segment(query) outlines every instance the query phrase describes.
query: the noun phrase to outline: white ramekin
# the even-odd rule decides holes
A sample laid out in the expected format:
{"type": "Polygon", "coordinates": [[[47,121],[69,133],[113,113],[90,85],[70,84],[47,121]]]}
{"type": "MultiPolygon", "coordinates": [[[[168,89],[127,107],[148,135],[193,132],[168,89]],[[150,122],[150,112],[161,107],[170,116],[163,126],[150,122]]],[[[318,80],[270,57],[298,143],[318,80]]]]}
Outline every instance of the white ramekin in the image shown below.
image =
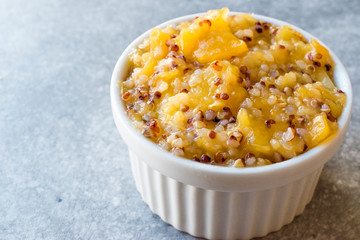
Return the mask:
{"type": "MultiPolygon", "coordinates": [[[[151,210],[177,229],[198,237],[203,237],[211,239],[246,239],[262,236],[279,229],[292,221],[294,217],[302,213],[306,205],[311,199],[324,165],[335,153],[343,141],[351,117],[352,95],[351,82],[343,65],[331,50],[330,52],[335,62],[334,75],[336,85],[347,94],[347,101],[342,114],[338,121],[339,129],[335,136],[324,143],[293,159],[268,166],[241,169],[208,165],[177,157],[160,149],[157,145],[143,137],[139,131],[135,129],[126,115],[124,106],[120,96],[119,81],[125,78],[129,72],[129,64],[128,55],[143,39],[149,36],[149,30],[131,43],[125,50],[118,60],[112,75],[110,92],[113,115],[117,127],[129,149],[131,165],[137,188],[143,199],[149,206],[151,210]]],[[[285,22],[271,18],[253,14],[256,19],[263,20],[278,25],[289,25],[301,33],[307,38],[316,38],[305,31],[285,22]]],[[[173,19],[156,27],[160,27],[192,19],[205,13],[200,13],[173,19]]]]}

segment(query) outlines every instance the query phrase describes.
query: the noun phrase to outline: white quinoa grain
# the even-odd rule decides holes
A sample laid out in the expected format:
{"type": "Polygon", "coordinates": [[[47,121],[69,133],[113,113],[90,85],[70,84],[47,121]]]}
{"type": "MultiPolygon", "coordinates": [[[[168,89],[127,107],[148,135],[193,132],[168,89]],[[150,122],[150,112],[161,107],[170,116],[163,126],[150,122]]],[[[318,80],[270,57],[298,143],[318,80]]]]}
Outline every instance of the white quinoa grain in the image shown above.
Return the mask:
{"type": "Polygon", "coordinates": [[[253,104],[251,99],[250,98],[246,98],[241,105],[243,107],[247,108],[251,108],[253,104]]]}
{"type": "Polygon", "coordinates": [[[233,164],[234,167],[239,168],[244,168],[245,166],[243,162],[243,159],[240,158],[240,159],[235,160],[233,164]]]}
{"type": "Polygon", "coordinates": [[[215,127],[215,131],[220,132],[220,131],[224,131],[225,130],[224,126],[220,125],[218,125],[215,127]]]}
{"type": "Polygon", "coordinates": [[[303,70],[304,69],[305,69],[307,65],[306,64],[305,62],[301,60],[297,60],[296,63],[296,64],[299,68],[303,70]]]}
{"type": "Polygon", "coordinates": [[[240,143],[236,137],[232,135],[233,136],[231,136],[227,139],[227,143],[230,147],[235,148],[236,148],[240,146],[240,143]]]}
{"type": "Polygon", "coordinates": [[[240,131],[237,130],[232,133],[236,138],[241,139],[242,139],[243,135],[240,131]]]}
{"type": "Polygon", "coordinates": [[[273,69],[272,68],[269,72],[269,76],[273,78],[275,78],[279,76],[279,72],[277,70],[273,69]]]}
{"type": "Polygon", "coordinates": [[[274,60],[274,59],[273,55],[269,52],[268,53],[264,55],[264,59],[269,62],[273,62],[274,60]]]}
{"type": "Polygon", "coordinates": [[[329,105],[327,104],[322,104],[321,107],[321,111],[327,113],[329,113],[331,110],[329,105]]]}
{"type": "Polygon", "coordinates": [[[271,138],[270,143],[274,149],[278,149],[282,146],[281,145],[278,140],[274,139],[272,139],[271,138]]]}
{"type": "Polygon", "coordinates": [[[249,93],[254,96],[260,96],[261,92],[260,93],[260,89],[256,88],[254,88],[250,90],[249,93]]]}
{"type": "Polygon", "coordinates": [[[173,154],[177,156],[184,156],[184,150],[180,148],[173,148],[172,151],[173,154]]]}
{"type": "Polygon", "coordinates": [[[312,83],[313,79],[312,81],[312,78],[310,77],[311,76],[305,73],[303,74],[302,75],[302,80],[306,83],[312,83]]]}
{"type": "Polygon", "coordinates": [[[258,109],[254,108],[253,110],[252,108],[252,113],[255,118],[260,118],[262,115],[262,111],[258,109]]]}
{"type": "Polygon", "coordinates": [[[261,64],[260,69],[264,71],[265,72],[267,72],[269,70],[269,66],[266,64],[261,64]]]}
{"type": "Polygon", "coordinates": [[[190,78],[189,82],[189,86],[193,88],[194,87],[201,83],[202,79],[198,76],[196,75],[192,75],[190,78]]]}
{"type": "Polygon", "coordinates": [[[293,105],[289,105],[285,107],[285,113],[289,115],[295,114],[297,110],[297,108],[293,105]]]}
{"type": "Polygon", "coordinates": [[[269,105],[274,105],[276,103],[277,99],[278,98],[274,95],[270,95],[267,101],[269,105]]]}
{"type": "Polygon", "coordinates": [[[182,148],[183,147],[183,143],[182,138],[178,138],[172,141],[172,146],[176,148],[182,148]]]}
{"type": "Polygon", "coordinates": [[[177,133],[174,133],[170,134],[167,138],[167,140],[169,143],[173,143],[171,142],[178,138],[177,133]]]}
{"type": "Polygon", "coordinates": [[[274,161],[276,162],[280,162],[284,160],[283,156],[279,153],[278,152],[274,152],[274,161]]]}
{"type": "Polygon", "coordinates": [[[245,158],[245,165],[248,166],[253,166],[256,162],[256,157],[253,155],[248,154],[245,158]]]}
{"type": "Polygon", "coordinates": [[[269,91],[274,94],[280,96],[284,96],[285,94],[278,89],[276,88],[270,88],[269,91]]]}
{"type": "Polygon", "coordinates": [[[227,125],[229,121],[226,119],[221,120],[218,124],[224,126],[225,127],[227,125]]]}
{"type": "Polygon", "coordinates": [[[285,131],[282,137],[283,140],[287,142],[288,142],[294,139],[295,135],[295,130],[293,128],[289,127],[288,128],[286,132],[285,131]]]}
{"type": "Polygon", "coordinates": [[[134,82],[132,78],[128,78],[127,80],[122,83],[124,88],[126,89],[130,89],[134,87],[134,82]]]}
{"type": "Polygon", "coordinates": [[[295,130],[298,135],[302,137],[306,137],[305,136],[307,132],[307,130],[303,128],[296,128],[296,130],[295,130]]]}
{"type": "Polygon", "coordinates": [[[291,88],[289,87],[285,87],[284,89],[284,93],[288,96],[292,95],[293,92],[291,88]]]}

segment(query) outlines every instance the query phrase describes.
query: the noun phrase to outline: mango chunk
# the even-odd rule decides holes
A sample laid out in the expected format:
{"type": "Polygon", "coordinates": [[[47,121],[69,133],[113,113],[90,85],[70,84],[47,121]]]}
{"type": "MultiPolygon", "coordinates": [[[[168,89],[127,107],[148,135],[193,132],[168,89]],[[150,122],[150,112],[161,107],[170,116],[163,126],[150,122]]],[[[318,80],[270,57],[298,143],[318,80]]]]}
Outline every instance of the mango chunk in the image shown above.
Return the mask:
{"type": "Polygon", "coordinates": [[[228,20],[228,16],[229,10],[228,8],[224,8],[220,10],[209,10],[205,18],[211,21],[211,31],[230,31],[228,20]]]}
{"type": "Polygon", "coordinates": [[[275,38],[277,42],[278,41],[283,40],[283,41],[287,41],[296,40],[296,41],[300,40],[304,41],[306,40],[300,33],[293,29],[289,26],[282,26],[278,31],[275,38]]]}
{"type": "Polygon", "coordinates": [[[237,121],[238,127],[245,127],[250,126],[250,118],[248,112],[245,108],[240,108],[240,109],[237,115],[237,121]]]}
{"type": "Polygon", "coordinates": [[[206,34],[210,29],[211,24],[204,22],[200,23],[199,21],[195,21],[189,28],[182,29],[179,36],[177,40],[181,50],[183,54],[187,59],[191,59],[192,57],[193,51],[196,47],[198,44],[199,39],[206,35],[206,34]]]}
{"type": "Polygon", "coordinates": [[[312,120],[309,130],[308,134],[308,138],[307,145],[310,147],[314,146],[318,144],[325,139],[331,134],[331,128],[328,121],[327,117],[325,113],[321,113],[312,120]]]}
{"type": "Polygon", "coordinates": [[[188,28],[182,29],[178,38],[177,41],[184,56],[188,59],[194,58],[201,63],[208,63],[215,60],[227,59],[233,56],[239,56],[248,51],[246,43],[234,36],[230,29],[228,21],[228,9],[225,8],[219,11],[209,11],[206,17],[198,17],[188,28]]]}
{"type": "Polygon", "coordinates": [[[145,58],[144,59],[144,63],[142,68],[139,68],[139,71],[138,71],[134,73],[134,77],[136,77],[136,78],[142,75],[144,75],[148,76],[148,77],[152,75],[154,71],[154,67],[156,66],[157,62],[153,56],[154,55],[150,54],[145,58]]]}
{"type": "Polygon", "coordinates": [[[150,49],[156,59],[161,59],[165,57],[168,53],[169,52],[168,48],[165,43],[167,41],[166,40],[170,39],[170,35],[162,31],[162,30],[158,28],[153,28],[150,34],[150,49]]]}
{"type": "Polygon", "coordinates": [[[199,42],[198,47],[194,54],[197,60],[201,63],[207,63],[215,60],[219,60],[231,58],[233,56],[238,56],[243,54],[247,52],[248,50],[247,46],[245,42],[235,37],[231,32],[223,31],[214,31],[208,33],[204,39],[199,42]]]}
{"type": "Polygon", "coordinates": [[[297,83],[296,78],[296,74],[292,72],[289,72],[284,75],[279,77],[275,82],[276,86],[281,90],[282,90],[286,87],[290,87],[293,88],[297,83]]]}

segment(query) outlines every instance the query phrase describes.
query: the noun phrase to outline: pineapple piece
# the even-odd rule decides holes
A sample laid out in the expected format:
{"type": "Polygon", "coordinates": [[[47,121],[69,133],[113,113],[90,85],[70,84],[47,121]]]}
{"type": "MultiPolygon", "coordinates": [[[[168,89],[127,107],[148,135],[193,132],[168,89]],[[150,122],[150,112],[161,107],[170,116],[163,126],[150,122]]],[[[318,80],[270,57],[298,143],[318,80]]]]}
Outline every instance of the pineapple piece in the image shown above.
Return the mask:
{"type": "Polygon", "coordinates": [[[158,74],[156,76],[157,79],[160,79],[166,82],[170,82],[174,80],[175,78],[180,76],[183,73],[178,69],[174,69],[170,71],[161,72],[158,74]]]}
{"type": "Polygon", "coordinates": [[[297,41],[301,41],[305,42],[306,40],[300,33],[293,29],[289,26],[282,26],[278,31],[275,38],[276,41],[282,41],[280,40],[286,41],[290,41],[294,40],[297,41]]]}
{"type": "Polygon", "coordinates": [[[251,117],[247,110],[244,108],[240,108],[240,109],[237,114],[236,126],[233,128],[236,130],[240,130],[240,132],[242,132],[244,136],[248,136],[247,135],[251,136],[252,129],[251,125],[251,121],[252,121],[251,117]]]}
{"type": "Polygon", "coordinates": [[[240,127],[245,127],[250,126],[250,118],[248,112],[245,108],[240,108],[240,109],[237,115],[237,126],[240,127]]]}
{"type": "Polygon", "coordinates": [[[272,148],[270,144],[271,137],[270,133],[271,129],[267,128],[262,119],[252,119],[252,121],[250,122],[252,130],[248,133],[246,137],[248,146],[247,147],[250,152],[258,152],[267,155],[271,154],[272,150],[272,148]]]}
{"type": "Polygon", "coordinates": [[[291,59],[292,57],[295,61],[298,60],[302,60],[306,62],[308,62],[308,60],[306,56],[306,54],[312,50],[312,46],[308,43],[307,43],[300,41],[296,41],[298,42],[294,42],[294,48],[291,52],[291,59]]]}
{"type": "MultiPolygon", "coordinates": [[[[214,155],[218,152],[223,151],[224,149],[223,145],[219,142],[218,138],[210,139],[207,134],[201,134],[195,139],[195,143],[197,147],[197,148],[204,149],[209,153],[214,155]]],[[[205,129],[200,129],[200,131],[204,130],[205,129]]]]}
{"type": "Polygon", "coordinates": [[[290,87],[293,88],[297,83],[296,78],[296,74],[294,72],[291,72],[287,73],[282,76],[281,76],[275,80],[275,83],[277,87],[281,90],[282,90],[286,87],[290,87]]]}
{"type": "Polygon", "coordinates": [[[206,63],[211,62],[215,60],[219,60],[231,58],[233,56],[238,56],[243,54],[247,52],[248,50],[247,46],[245,42],[235,37],[231,32],[227,31],[212,31],[207,34],[199,43],[197,48],[194,53],[197,60],[201,63],[206,63]]]}
{"type": "Polygon", "coordinates": [[[231,16],[229,19],[229,24],[231,28],[233,31],[234,32],[241,30],[248,29],[253,26],[254,26],[257,20],[250,14],[238,14],[240,15],[231,16]]]}
{"type": "Polygon", "coordinates": [[[208,11],[205,17],[207,19],[211,21],[211,31],[230,31],[228,20],[228,16],[229,10],[228,8],[224,8],[220,10],[212,10],[208,11]]]}
{"type": "Polygon", "coordinates": [[[135,72],[134,73],[134,78],[136,78],[142,75],[145,75],[149,77],[153,74],[154,70],[154,68],[157,64],[157,62],[153,56],[152,54],[147,54],[149,55],[144,56],[144,60],[143,67],[138,69],[140,70],[135,72]]]}
{"type": "Polygon", "coordinates": [[[153,54],[154,54],[154,58],[159,60],[163,58],[168,54],[169,50],[165,43],[167,41],[166,40],[170,39],[170,35],[164,32],[160,29],[159,28],[155,28],[151,30],[150,37],[150,49],[153,54]]]}
{"type": "Polygon", "coordinates": [[[323,56],[324,57],[330,57],[329,51],[324,47],[315,39],[311,39],[311,40],[310,44],[315,48],[317,52],[321,53],[323,56]]]}
{"type": "Polygon", "coordinates": [[[269,50],[274,58],[274,59],[277,64],[287,64],[285,63],[289,62],[290,57],[289,52],[287,49],[282,49],[279,47],[269,50]]]}
{"type": "Polygon", "coordinates": [[[234,162],[233,166],[236,168],[244,168],[245,166],[242,160],[243,159],[238,159],[234,162]]]}
{"type": "Polygon", "coordinates": [[[178,94],[168,98],[167,101],[162,102],[160,105],[159,117],[164,121],[172,122],[173,123],[177,126],[183,129],[186,125],[187,120],[183,113],[181,112],[180,108],[181,104],[185,105],[190,106],[191,102],[191,100],[188,94],[184,93],[180,93],[178,94]]]}
{"type": "Polygon", "coordinates": [[[322,82],[323,85],[326,89],[331,90],[337,90],[337,89],[333,82],[328,75],[324,70],[318,70],[316,73],[316,79],[317,79],[321,82],[322,82]]]}
{"type": "Polygon", "coordinates": [[[282,155],[285,159],[289,159],[294,157],[304,152],[304,149],[305,145],[304,140],[297,135],[295,135],[295,136],[291,141],[287,141],[281,140],[279,142],[280,144],[278,149],[275,150],[282,155]]]}
{"type": "Polygon", "coordinates": [[[177,42],[180,47],[180,49],[185,57],[188,59],[192,59],[193,51],[196,47],[198,45],[198,41],[203,37],[207,34],[206,33],[210,30],[211,23],[205,22],[201,22],[197,18],[195,22],[187,28],[182,29],[178,38],[177,37],[177,42]]]}
{"type": "Polygon", "coordinates": [[[190,98],[188,94],[184,93],[180,93],[168,98],[168,101],[164,104],[163,108],[163,112],[168,115],[171,116],[177,111],[180,109],[180,105],[182,104],[189,105],[190,101],[190,98]]]}
{"type": "Polygon", "coordinates": [[[262,51],[253,51],[255,52],[250,52],[245,55],[247,56],[244,56],[243,60],[244,66],[245,64],[249,69],[261,67],[259,66],[265,62],[267,62],[264,57],[264,52],[262,51]]]}
{"type": "Polygon", "coordinates": [[[332,116],[336,118],[340,117],[340,116],[342,112],[342,106],[344,105],[338,104],[337,104],[331,100],[325,98],[324,100],[323,98],[323,103],[324,103],[330,106],[332,116]]]}
{"type": "Polygon", "coordinates": [[[330,126],[329,122],[325,113],[320,113],[314,118],[313,119],[309,127],[308,132],[308,136],[304,139],[306,140],[306,144],[310,147],[316,146],[317,145],[331,134],[332,130],[330,126]]]}
{"type": "Polygon", "coordinates": [[[210,11],[203,17],[197,18],[188,28],[182,29],[178,38],[177,41],[183,54],[186,58],[191,59],[194,57],[201,63],[207,63],[216,60],[226,59],[235,56],[243,54],[247,51],[247,47],[245,43],[237,38],[231,33],[228,21],[228,8],[221,9],[223,10],[210,11]]]}
{"type": "Polygon", "coordinates": [[[313,85],[315,84],[305,84],[307,85],[303,85],[297,88],[294,93],[295,93],[295,96],[300,96],[302,99],[307,98],[313,98],[320,99],[322,95],[321,96],[321,92],[313,85]]]}
{"type": "Polygon", "coordinates": [[[333,65],[333,61],[328,50],[320,44],[317,40],[313,39],[312,38],[310,43],[311,45],[315,50],[315,52],[320,54],[319,57],[321,56],[321,58],[317,58],[317,55],[314,56],[315,60],[320,62],[320,63],[324,65],[326,64],[330,64],[331,67],[333,65]]]}
{"type": "Polygon", "coordinates": [[[170,122],[178,128],[183,129],[185,129],[187,123],[187,119],[182,111],[176,111],[174,115],[173,116],[173,120],[170,122]]]}

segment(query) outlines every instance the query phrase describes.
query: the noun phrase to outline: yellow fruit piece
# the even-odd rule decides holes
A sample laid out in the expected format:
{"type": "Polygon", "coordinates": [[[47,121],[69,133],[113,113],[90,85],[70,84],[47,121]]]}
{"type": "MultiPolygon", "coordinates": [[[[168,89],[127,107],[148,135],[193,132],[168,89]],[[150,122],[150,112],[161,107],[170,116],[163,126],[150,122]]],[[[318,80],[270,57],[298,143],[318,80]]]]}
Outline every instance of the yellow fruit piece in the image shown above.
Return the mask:
{"type": "Polygon", "coordinates": [[[321,54],[323,58],[329,58],[330,56],[330,54],[328,50],[320,44],[317,40],[313,39],[312,38],[310,44],[313,46],[316,51],[317,52],[321,54]]]}
{"type": "Polygon", "coordinates": [[[182,104],[189,105],[190,99],[188,94],[184,93],[180,93],[178,94],[168,98],[168,101],[163,105],[163,109],[164,113],[168,115],[168,116],[172,116],[174,113],[180,109],[180,105],[182,104]]]}
{"type": "Polygon", "coordinates": [[[256,118],[252,119],[250,123],[252,130],[246,136],[248,147],[247,147],[250,152],[257,152],[265,154],[270,154],[272,150],[272,148],[270,144],[271,136],[269,133],[270,129],[266,127],[262,119],[254,119],[256,118]]]}
{"type": "Polygon", "coordinates": [[[213,66],[215,62],[211,63],[204,73],[203,79],[208,79],[207,84],[202,85],[199,89],[198,93],[203,92],[206,94],[209,93],[208,97],[210,101],[208,103],[204,102],[204,99],[201,100],[203,109],[201,109],[206,111],[208,107],[216,111],[220,111],[225,106],[230,108],[233,113],[237,112],[239,108],[240,103],[246,98],[248,94],[246,90],[239,84],[238,80],[240,72],[238,68],[227,61],[216,61],[217,66],[221,67],[223,69],[220,71],[214,70],[213,66]],[[228,100],[218,99],[214,99],[213,97],[217,93],[226,93],[230,96],[228,100]],[[217,86],[214,83],[217,78],[221,79],[221,84],[217,86]]]}
{"type": "Polygon", "coordinates": [[[250,126],[250,118],[248,113],[246,109],[244,108],[240,108],[240,109],[237,115],[237,126],[241,128],[243,127],[247,127],[250,126]]]}
{"type": "Polygon", "coordinates": [[[229,19],[229,25],[231,29],[235,32],[239,30],[247,29],[255,25],[255,23],[257,20],[250,14],[238,14],[240,15],[231,16],[229,19]]]}
{"type": "Polygon", "coordinates": [[[241,40],[240,40],[231,33],[228,21],[228,8],[221,9],[223,10],[210,11],[204,16],[196,19],[189,27],[182,29],[178,38],[177,41],[183,54],[187,59],[191,59],[195,57],[198,62],[203,63],[208,63],[215,60],[227,59],[233,56],[241,55],[248,51],[246,44],[241,40]]]}
{"type": "Polygon", "coordinates": [[[265,62],[267,62],[264,56],[264,52],[262,51],[255,51],[253,52],[249,52],[243,59],[244,65],[245,65],[249,68],[256,68],[261,67],[259,66],[265,62]]]}
{"type": "Polygon", "coordinates": [[[313,59],[316,61],[320,62],[322,66],[325,66],[326,64],[332,67],[334,67],[334,65],[332,57],[330,55],[329,51],[316,40],[315,39],[311,39],[310,45],[314,48],[315,52],[311,53],[313,54],[313,59]]]}
{"type": "Polygon", "coordinates": [[[205,17],[207,19],[211,21],[211,31],[230,31],[228,20],[228,16],[229,10],[228,8],[224,8],[220,10],[212,10],[208,11],[205,17]]]}
{"type": "Polygon", "coordinates": [[[165,57],[168,53],[169,52],[168,48],[165,43],[167,41],[166,40],[170,39],[170,35],[164,32],[160,29],[159,28],[155,28],[151,30],[150,37],[150,49],[151,51],[154,55],[155,59],[161,59],[165,57]]]}
{"type": "Polygon", "coordinates": [[[301,41],[296,41],[298,42],[294,42],[294,48],[291,52],[291,58],[293,58],[295,60],[303,60],[308,61],[307,57],[306,59],[306,54],[312,50],[312,46],[308,43],[305,43],[301,41]]]}
{"type": "Polygon", "coordinates": [[[310,147],[314,146],[318,144],[325,139],[331,134],[331,128],[328,121],[327,117],[325,113],[322,113],[318,115],[313,119],[309,128],[308,137],[308,141],[306,141],[307,145],[310,147]]]}
{"type": "Polygon", "coordinates": [[[181,30],[179,37],[177,39],[178,44],[183,54],[187,59],[191,59],[193,54],[193,50],[195,49],[198,44],[199,39],[200,39],[207,34],[206,33],[210,30],[210,24],[203,22],[199,25],[199,21],[195,21],[189,28],[185,28],[181,30]]]}
{"type": "Polygon", "coordinates": [[[158,73],[160,74],[156,75],[156,78],[160,79],[167,82],[171,82],[172,81],[177,77],[181,75],[181,71],[178,69],[172,69],[174,70],[158,73]]]}
{"type": "Polygon", "coordinates": [[[205,38],[200,41],[197,48],[194,53],[194,54],[199,63],[206,63],[211,62],[215,60],[221,60],[230,58],[233,56],[238,56],[243,54],[247,52],[248,50],[247,46],[245,42],[235,37],[231,32],[223,31],[214,31],[208,33],[205,38]]]}
{"type": "Polygon", "coordinates": [[[206,149],[207,152],[213,154],[217,154],[215,153],[223,150],[223,146],[220,142],[220,145],[217,138],[211,139],[206,135],[202,135],[202,136],[197,137],[195,141],[196,147],[202,149],[206,149]]]}
{"type": "Polygon", "coordinates": [[[301,40],[304,41],[306,40],[300,33],[293,29],[289,26],[282,26],[278,31],[276,35],[275,40],[278,41],[282,40],[285,41],[289,41],[293,40],[297,41],[301,40]]]}
{"type": "Polygon", "coordinates": [[[239,159],[235,161],[233,166],[236,168],[244,168],[245,166],[242,160],[243,159],[239,159]]]}
{"type": "Polygon", "coordinates": [[[299,154],[301,154],[304,150],[304,141],[297,135],[290,141],[281,141],[280,147],[277,149],[275,150],[279,153],[286,159],[288,159],[294,157],[299,154]]]}
{"type": "Polygon", "coordinates": [[[302,98],[302,99],[307,98],[315,98],[320,99],[321,97],[322,96],[320,91],[312,84],[307,84],[299,87],[295,90],[295,96],[298,96],[302,98]]]}
{"type": "Polygon", "coordinates": [[[270,51],[276,63],[280,64],[284,64],[288,62],[289,62],[289,52],[285,49],[281,49],[278,47],[279,48],[271,49],[270,51]]]}
{"type": "Polygon", "coordinates": [[[184,129],[186,126],[187,119],[184,114],[184,113],[180,111],[176,111],[173,117],[173,120],[171,122],[172,124],[181,129],[184,129]]]}
{"type": "Polygon", "coordinates": [[[144,59],[144,65],[140,70],[135,73],[134,72],[134,77],[136,78],[142,75],[145,75],[149,77],[153,74],[154,70],[154,68],[157,64],[157,62],[154,57],[150,54],[145,58],[144,59]]]}
{"type": "Polygon", "coordinates": [[[293,88],[297,83],[296,78],[296,74],[294,72],[291,72],[287,73],[282,76],[281,76],[275,80],[275,83],[277,87],[281,90],[282,90],[286,87],[290,87],[293,88]]]}

